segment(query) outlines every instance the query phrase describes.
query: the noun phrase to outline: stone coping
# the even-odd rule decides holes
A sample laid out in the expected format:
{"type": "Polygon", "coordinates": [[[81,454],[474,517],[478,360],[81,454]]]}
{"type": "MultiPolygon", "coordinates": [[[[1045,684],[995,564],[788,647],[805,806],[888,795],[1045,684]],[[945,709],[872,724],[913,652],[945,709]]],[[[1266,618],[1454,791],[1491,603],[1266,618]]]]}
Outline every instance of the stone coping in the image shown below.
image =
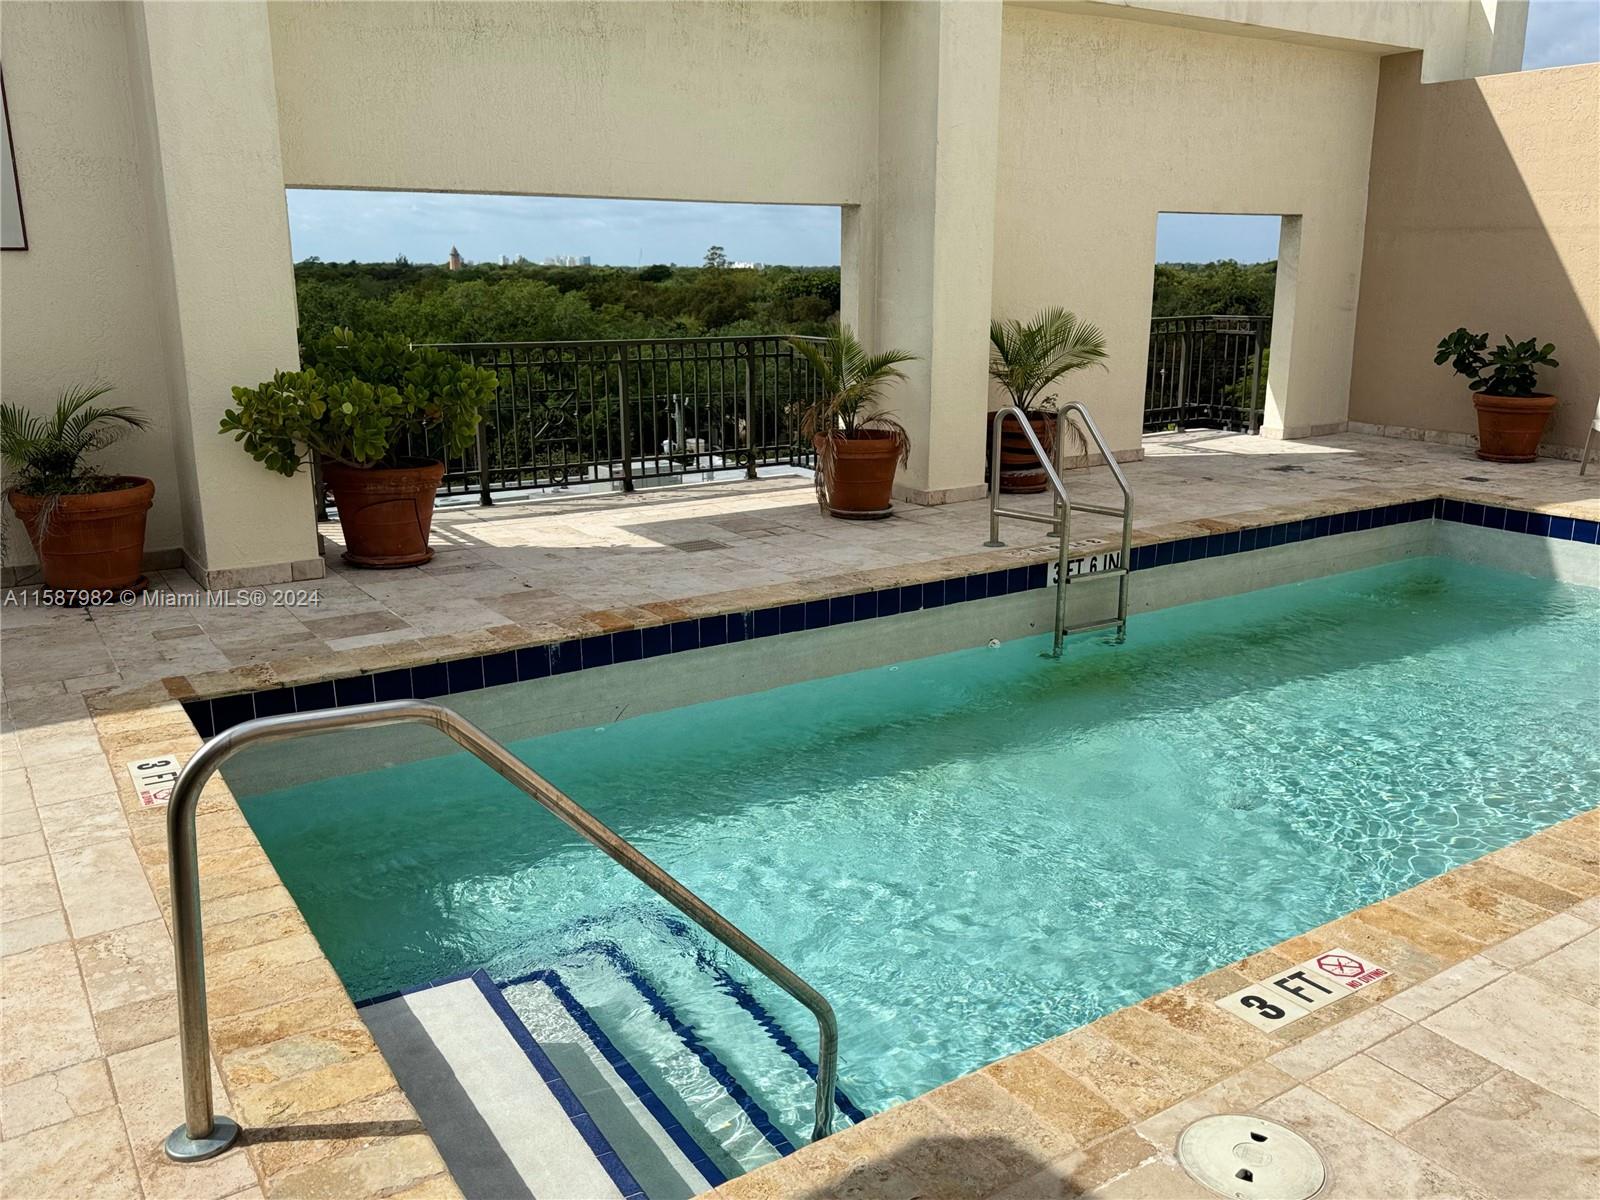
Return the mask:
{"type": "MultiPolygon", "coordinates": [[[[1233,1071],[1470,955],[1483,945],[1600,891],[1600,863],[1588,847],[1599,830],[1590,813],[1284,944],[972,1074],[717,1190],[736,1195],[834,1194],[852,1178],[869,1179],[885,1152],[904,1159],[905,1141],[951,1132],[969,1140],[1006,1113],[1008,1137],[1023,1128],[1037,1133],[1039,1153],[1079,1147],[1110,1164],[1137,1147],[1125,1139],[1131,1122],[1215,1084],[1233,1071]],[[1209,1002],[1333,942],[1367,953],[1396,972],[1325,1015],[1312,1014],[1274,1038],[1254,1033],[1209,1002]]],[[[210,1011],[220,1110],[237,1116],[250,1130],[242,1150],[264,1195],[454,1197],[460,1192],[220,775],[207,784],[198,819],[210,1011]]],[[[202,742],[178,701],[532,645],[607,628],[599,613],[554,628],[509,625],[470,635],[429,638],[304,661],[294,659],[129,688],[85,691],[83,696],[143,870],[170,931],[164,808],[142,808],[122,763],[162,754],[193,755],[202,742]]],[[[824,577],[808,583],[721,593],[615,613],[624,627],[650,624],[1051,560],[1054,552],[1040,545],[824,577]]],[[[1539,505],[1481,492],[1414,488],[1356,494],[1135,530],[1135,546],[1438,497],[1599,520],[1600,501],[1539,505]]],[[[95,1033],[106,1055],[154,1044],[176,1031],[171,991],[95,1014],[95,1033]]],[[[176,1088],[167,1081],[156,1096],[140,1096],[150,1141],[133,1147],[142,1175],[169,1180],[173,1190],[203,1192],[196,1170],[160,1163],[159,1139],[180,1117],[176,1088]]],[[[948,1169],[997,1179],[994,1163],[982,1154],[950,1159],[948,1169]]],[[[170,956],[170,935],[149,954],[170,956]]]]}
{"type": "MultiPolygon", "coordinates": [[[[193,701],[328,681],[522,649],[696,619],[835,598],[864,591],[916,584],[1055,561],[1056,551],[1045,542],[1025,546],[931,559],[907,564],[830,574],[792,583],[720,591],[663,602],[596,610],[565,619],[526,624],[511,622],[472,632],[442,635],[312,655],[287,655],[270,661],[199,674],[173,676],[131,687],[103,689],[88,695],[96,711],[130,711],[170,700],[193,701]]],[[[1280,505],[1144,527],[1135,525],[1131,544],[1136,547],[1398,504],[1450,500],[1588,521],[1600,521],[1600,499],[1544,503],[1473,489],[1412,486],[1380,490],[1368,488],[1293,505],[1280,505]]],[[[1107,549],[1105,540],[1082,550],[1107,549]]]]}
{"type": "MultiPolygon", "coordinates": [[[[1209,1091],[1282,1050],[1344,1021],[1513,935],[1600,893],[1600,809],[1578,816],[1402,892],[972,1073],[713,1190],[729,1198],[861,1195],[989,1196],[1017,1183],[1020,1167],[1072,1157],[1071,1178],[1086,1190],[1157,1158],[1163,1151],[1133,1126],[1209,1091]],[[1216,1008],[1213,1001],[1335,945],[1372,957],[1393,975],[1270,1035],[1216,1008]]],[[[459,1194],[423,1125],[372,1041],[346,992],[220,775],[202,793],[198,822],[209,1010],[219,1089],[217,1105],[247,1126],[244,1150],[266,1196],[453,1197],[459,1194]]],[[[121,763],[165,752],[189,758],[202,744],[177,701],[150,708],[95,714],[95,730],[110,762],[140,861],[170,931],[164,808],[142,808],[121,763]]],[[[176,1031],[173,997],[169,994],[96,1015],[102,1046],[141,1045],[176,1031]]],[[[149,1121],[163,1133],[182,1113],[175,1086],[149,1121]]],[[[133,1148],[139,1156],[159,1155],[155,1143],[133,1148]]]]}
{"type": "MultiPolygon", "coordinates": [[[[1034,1199],[1086,1195],[1207,1197],[1173,1162],[1173,1140],[1189,1123],[1211,1113],[1248,1110],[1407,1025],[1405,1002],[1384,1004],[1422,983],[1431,983],[1441,1007],[1458,983],[1449,969],[1582,904],[1589,917],[1581,932],[1600,921],[1600,810],[1590,810],[1465,865],[941,1086],[705,1193],[726,1200],[788,1200],[844,1196],[1034,1199]],[[1223,1011],[1214,1002],[1337,946],[1389,967],[1389,976],[1269,1034],[1223,1011]]],[[[1358,1196],[1347,1179],[1337,1191],[1358,1196]]]]}
{"type": "MultiPolygon", "coordinates": [[[[392,1197],[439,1200],[461,1195],[413,1107],[404,1095],[335,972],[220,775],[214,775],[203,791],[196,817],[205,955],[205,977],[218,1109],[244,1125],[243,1148],[265,1196],[392,1197]]],[[[94,727],[113,772],[132,840],[170,935],[171,914],[165,807],[142,807],[123,763],[170,753],[188,761],[202,741],[176,701],[150,707],[93,714],[94,727]]],[[[170,990],[157,998],[96,1014],[97,1032],[103,1049],[142,1045],[176,1033],[175,994],[170,990]]],[[[151,1105],[146,1121],[159,1137],[182,1120],[176,1078],[162,1096],[124,1097],[123,1104],[151,1105]]],[[[172,1194],[192,1194],[184,1175],[204,1168],[165,1165],[172,1194]]],[[[137,1159],[160,1158],[159,1141],[132,1148],[137,1159]]],[[[169,946],[164,971],[171,973],[169,946]]]]}

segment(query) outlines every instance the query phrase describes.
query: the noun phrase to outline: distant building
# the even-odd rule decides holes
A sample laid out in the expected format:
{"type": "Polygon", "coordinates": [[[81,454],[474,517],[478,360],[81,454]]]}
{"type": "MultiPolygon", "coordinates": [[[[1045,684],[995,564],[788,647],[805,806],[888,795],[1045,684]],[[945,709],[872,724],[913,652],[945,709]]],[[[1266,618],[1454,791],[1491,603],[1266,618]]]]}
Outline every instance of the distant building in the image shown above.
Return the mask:
{"type": "Polygon", "coordinates": [[[500,257],[500,265],[505,266],[509,266],[511,262],[509,255],[502,254],[500,257]]]}
{"type": "Polygon", "coordinates": [[[463,265],[463,260],[458,249],[453,245],[449,253],[447,269],[451,271],[456,271],[461,269],[463,265]]]}
{"type": "Polygon", "coordinates": [[[726,265],[732,269],[752,269],[757,270],[764,269],[766,264],[761,262],[749,261],[732,261],[726,265]]]}
{"type": "Polygon", "coordinates": [[[557,255],[544,257],[543,266],[562,266],[569,267],[588,266],[592,265],[591,256],[557,255]]]}

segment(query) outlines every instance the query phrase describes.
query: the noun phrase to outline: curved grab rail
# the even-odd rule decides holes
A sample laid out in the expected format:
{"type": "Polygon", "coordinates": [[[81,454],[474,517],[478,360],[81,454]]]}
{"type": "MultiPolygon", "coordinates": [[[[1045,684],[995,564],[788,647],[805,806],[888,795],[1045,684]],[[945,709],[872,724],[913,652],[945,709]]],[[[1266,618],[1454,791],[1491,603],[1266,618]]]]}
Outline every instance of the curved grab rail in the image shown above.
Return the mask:
{"type": "Polygon", "coordinates": [[[1120,508],[1088,503],[1072,504],[1057,465],[1044,450],[1022,409],[1013,404],[994,411],[990,468],[990,537],[985,546],[1004,547],[998,530],[1001,516],[1050,525],[1052,535],[1059,539],[1054,630],[1052,657],[1060,658],[1067,630],[1066,611],[1071,514],[1075,510],[1120,518],[1122,527],[1117,618],[1088,628],[1116,624],[1118,642],[1125,638],[1128,603],[1128,572],[1131,567],[1132,495],[1126,476],[1087,408],[1079,400],[1059,403],[1056,411],[1057,429],[1055,445],[1059,454],[1070,415],[1076,414],[1109,467],[1123,500],[1120,508]],[[1008,418],[1015,420],[1043,470],[1054,497],[1051,515],[999,507],[1003,428],[1008,418]]]}
{"type": "Polygon", "coordinates": [[[986,545],[992,547],[1005,546],[999,535],[999,522],[1002,515],[1028,521],[1049,524],[1059,537],[1054,628],[1052,657],[1061,657],[1066,621],[1066,596],[1064,584],[1068,577],[1069,546],[1067,532],[1071,506],[1066,490],[1056,467],[1035,434],[1023,410],[1015,405],[1007,405],[994,413],[990,471],[990,538],[986,545]],[[999,506],[1003,428],[1008,417],[1016,421],[1044,472],[1054,496],[1052,517],[1017,510],[1002,510],[999,506]]]}
{"type": "Polygon", "coordinates": [[[493,769],[753,966],[814,1014],[820,1031],[813,1141],[827,1136],[832,1128],[837,1060],[837,1023],[831,1006],[813,987],[627,841],[465,719],[443,706],[412,699],[253,719],[233,727],[206,742],[180,773],[169,802],[167,825],[185,1120],[166,1140],[166,1153],[175,1161],[198,1161],[224,1151],[240,1133],[237,1123],[214,1113],[210,1073],[210,1044],[204,985],[204,959],[195,816],[203,786],[226,759],[248,745],[352,727],[412,722],[430,724],[493,769]]]}

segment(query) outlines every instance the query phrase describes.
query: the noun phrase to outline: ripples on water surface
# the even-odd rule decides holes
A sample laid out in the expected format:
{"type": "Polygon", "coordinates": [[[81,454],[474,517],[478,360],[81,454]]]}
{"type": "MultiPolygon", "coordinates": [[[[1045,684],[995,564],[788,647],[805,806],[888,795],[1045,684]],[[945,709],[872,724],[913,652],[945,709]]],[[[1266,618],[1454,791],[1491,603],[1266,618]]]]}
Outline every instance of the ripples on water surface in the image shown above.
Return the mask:
{"type": "MultiPolygon", "coordinates": [[[[840,1016],[844,1086],[873,1110],[1444,871],[1595,804],[1600,767],[1594,731],[1600,680],[1600,593],[1437,559],[1423,559],[1136,618],[1123,648],[1078,639],[1062,664],[1041,659],[1036,638],[525,741],[514,750],[784,959],[832,1000],[840,1016]]],[[[650,968],[653,950],[640,919],[658,902],[640,885],[474,761],[460,755],[259,796],[245,810],[353,996],[361,997],[484,965],[499,979],[550,963],[603,930],[650,968]]],[[[806,1014],[762,982],[759,994],[809,1044],[806,1014]]]]}

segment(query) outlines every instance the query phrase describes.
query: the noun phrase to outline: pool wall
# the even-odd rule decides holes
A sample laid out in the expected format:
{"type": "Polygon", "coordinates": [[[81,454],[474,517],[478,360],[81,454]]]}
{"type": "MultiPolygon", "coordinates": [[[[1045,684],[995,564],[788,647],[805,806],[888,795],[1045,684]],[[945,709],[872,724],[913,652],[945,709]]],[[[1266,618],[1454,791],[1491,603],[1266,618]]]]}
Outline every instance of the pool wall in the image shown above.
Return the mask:
{"type": "MultiPolygon", "coordinates": [[[[1049,564],[1039,563],[943,581],[935,602],[933,583],[608,635],[604,654],[596,658],[587,639],[436,666],[447,682],[459,671],[470,686],[447,692],[449,705],[499,740],[508,742],[585,726],[609,725],[624,718],[1049,632],[1055,602],[1049,564]],[[692,642],[679,628],[693,624],[692,642]],[[721,633],[709,646],[708,627],[721,633]]],[[[1437,553],[1565,582],[1600,586],[1600,545],[1522,531],[1470,525],[1436,515],[1442,502],[1424,501],[1327,517],[1135,547],[1130,612],[1137,614],[1437,553]]],[[[232,789],[244,796],[458,751],[443,735],[409,726],[344,732],[297,740],[292,755],[266,748],[240,753],[224,771],[232,789]]],[[[1079,574],[1069,588],[1070,621],[1081,625],[1115,615],[1116,578],[1079,574]]],[[[404,675],[413,686],[430,668],[419,668],[316,685],[311,707],[385,699],[383,674],[404,675]]],[[[204,701],[216,725],[273,710],[305,687],[204,701]]],[[[1509,512],[1472,505],[1482,514],[1509,512]]]]}

